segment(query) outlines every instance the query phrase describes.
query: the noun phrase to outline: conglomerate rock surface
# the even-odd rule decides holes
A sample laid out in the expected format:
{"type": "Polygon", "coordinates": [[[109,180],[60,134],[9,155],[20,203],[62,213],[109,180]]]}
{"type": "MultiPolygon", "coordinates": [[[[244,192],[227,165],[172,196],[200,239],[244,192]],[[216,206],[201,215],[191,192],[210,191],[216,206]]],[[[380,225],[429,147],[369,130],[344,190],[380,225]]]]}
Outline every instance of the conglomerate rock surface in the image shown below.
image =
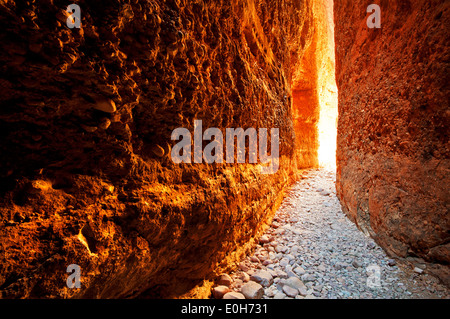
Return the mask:
{"type": "Polygon", "coordinates": [[[7,1],[0,4],[1,41],[0,154],[0,296],[4,298],[93,298],[205,296],[210,293],[194,288],[239,259],[270,220],[283,195],[284,188],[293,180],[295,167],[302,165],[302,157],[294,158],[295,138],[291,112],[291,92],[292,70],[298,68],[306,49],[312,42],[314,19],[311,1],[224,1],[121,1],[76,1],[81,9],[81,29],[66,27],[66,1],[35,1],[7,1]],[[174,164],[170,157],[172,131],[180,126],[192,131],[195,119],[203,121],[203,127],[230,128],[280,128],[280,168],[276,174],[262,176],[258,165],[194,164],[174,164]],[[68,289],[66,267],[70,264],[80,265],[82,289],[68,289]]]}
{"type": "Polygon", "coordinates": [[[339,93],[339,112],[337,156],[337,192],[346,213],[360,228],[374,237],[379,244],[391,254],[403,257],[421,257],[434,264],[435,272],[449,284],[450,242],[449,186],[450,182],[450,170],[448,133],[450,116],[449,103],[450,90],[449,65],[450,51],[449,47],[450,5],[449,1],[373,1],[381,7],[381,28],[369,29],[366,23],[368,1],[335,1],[336,67],[336,76],[339,93]]]}

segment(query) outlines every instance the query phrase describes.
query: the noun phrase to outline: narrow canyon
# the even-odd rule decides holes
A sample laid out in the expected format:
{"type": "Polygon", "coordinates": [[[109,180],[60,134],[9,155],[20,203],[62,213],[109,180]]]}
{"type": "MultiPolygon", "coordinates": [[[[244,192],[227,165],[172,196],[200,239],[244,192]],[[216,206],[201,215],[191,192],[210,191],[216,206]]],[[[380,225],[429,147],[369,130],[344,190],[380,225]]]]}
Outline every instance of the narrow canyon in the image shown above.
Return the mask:
{"type": "MultiPolygon", "coordinates": [[[[0,298],[209,298],[221,274],[234,272],[273,226],[275,214],[293,187],[301,192],[309,186],[301,181],[315,168],[326,168],[335,179],[335,208],[343,217],[327,219],[342,224],[344,218],[398,263],[421,262],[425,273],[450,288],[449,140],[450,56],[449,42],[450,2],[443,0],[335,0],[111,0],[50,0],[32,1],[0,0],[0,70],[0,298]],[[216,128],[225,133],[230,128],[279,130],[277,170],[271,174],[262,174],[263,163],[250,161],[253,146],[249,137],[244,143],[247,156],[243,163],[225,161],[177,163],[172,159],[177,142],[171,134],[180,127],[194,134],[196,121],[201,121],[203,129],[216,128]],[[81,287],[73,289],[67,283],[68,265],[79,265],[81,287]],[[373,3],[380,9],[380,17],[366,8],[373,3]],[[370,27],[372,19],[379,19],[380,27],[370,27]],[[72,3],[78,6],[71,14],[66,7],[72,3]]],[[[315,216],[296,212],[304,224],[315,216]]],[[[269,152],[275,153],[274,135],[269,135],[269,152]]],[[[310,209],[328,210],[319,202],[310,209]]],[[[298,209],[306,203],[299,194],[298,209]]],[[[205,138],[199,147],[208,147],[205,138]]]]}

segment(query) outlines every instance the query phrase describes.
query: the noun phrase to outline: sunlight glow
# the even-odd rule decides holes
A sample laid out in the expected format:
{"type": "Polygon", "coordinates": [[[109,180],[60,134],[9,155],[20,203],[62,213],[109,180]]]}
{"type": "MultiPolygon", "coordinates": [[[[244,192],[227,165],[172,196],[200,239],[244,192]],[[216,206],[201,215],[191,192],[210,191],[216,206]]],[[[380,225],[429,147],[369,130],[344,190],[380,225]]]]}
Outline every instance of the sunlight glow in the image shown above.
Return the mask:
{"type": "Polygon", "coordinates": [[[319,136],[319,147],[318,149],[319,165],[334,170],[336,167],[336,149],[337,127],[337,122],[338,110],[337,106],[338,102],[337,97],[338,99],[337,87],[330,83],[320,94],[320,117],[318,126],[319,136]]]}

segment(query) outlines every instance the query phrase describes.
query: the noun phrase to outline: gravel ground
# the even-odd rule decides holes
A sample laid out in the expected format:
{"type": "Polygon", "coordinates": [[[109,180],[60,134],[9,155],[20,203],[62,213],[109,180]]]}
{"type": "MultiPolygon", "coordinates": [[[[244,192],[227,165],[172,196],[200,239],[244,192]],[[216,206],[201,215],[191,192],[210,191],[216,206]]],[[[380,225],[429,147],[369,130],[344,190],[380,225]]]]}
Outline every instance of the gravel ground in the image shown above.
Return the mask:
{"type": "Polygon", "coordinates": [[[219,282],[219,287],[214,288],[213,293],[217,298],[245,298],[249,299],[264,298],[284,299],[288,298],[303,299],[323,298],[332,299],[364,299],[449,298],[449,290],[434,277],[426,273],[425,265],[417,263],[413,266],[391,259],[371,238],[364,235],[343,213],[335,192],[335,173],[324,169],[305,171],[304,178],[293,186],[275,216],[272,225],[260,239],[260,244],[256,246],[252,254],[241,262],[237,271],[223,277],[219,282]]]}

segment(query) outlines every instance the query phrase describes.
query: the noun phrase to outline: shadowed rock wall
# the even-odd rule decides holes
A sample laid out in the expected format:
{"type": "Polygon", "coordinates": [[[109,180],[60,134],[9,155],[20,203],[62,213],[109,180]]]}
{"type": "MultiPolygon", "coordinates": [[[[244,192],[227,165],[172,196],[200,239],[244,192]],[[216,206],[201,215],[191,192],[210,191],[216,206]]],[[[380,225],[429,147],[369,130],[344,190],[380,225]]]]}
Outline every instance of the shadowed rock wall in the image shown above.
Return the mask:
{"type": "Polygon", "coordinates": [[[294,169],[303,162],[302,156],[294,158],[295,132],[292,117],[291,87],[293,68],[298,66],[314,32],[311,28],[314,18],[310,1],[227,1],[118,1],[73,1],[81,6],[82,29],[69,29],[66,25],[66,1],[48,0],[27,5],[22,1],[7,1],[0,4],[1,35],[0,160],[0,296],[5,298],[24,297],[90,298],[207,296],[209,291],[194,288],[236,262],[266,225],[283,196],[283,190],[294,178],[294,169]],[[170,158],[172,129],[186,127],[192,132],[195,119],[203,121],[203,127],[232,128],[280,128],[280,169],[274,175],[261,175],[258,165],[194,164],[174,164],[170,158]],[[82,289],[68,289],[66,267],[72,263],[80,265],[82,289]]]}
{"type": "Polygon", "coordinates": [[[450,274],[447,269],[450,262],[450,224],[449,203],[450,167],[448,134],[450,114],[449,107],[449,56],[450,3],[446,1],[358,1],[335,1],[336,74],[339,91],[339,111],[337,165],[337,190],[345,212],[362,230],[371,235],[391,254],[403,257],[420,257],[437,264],[430,266],[430,270],[436,272],[449,284],[450,274]],[[381,6],[381,29],[369,29],[366,24],[366,7],[373,2],[381,6]]]}

